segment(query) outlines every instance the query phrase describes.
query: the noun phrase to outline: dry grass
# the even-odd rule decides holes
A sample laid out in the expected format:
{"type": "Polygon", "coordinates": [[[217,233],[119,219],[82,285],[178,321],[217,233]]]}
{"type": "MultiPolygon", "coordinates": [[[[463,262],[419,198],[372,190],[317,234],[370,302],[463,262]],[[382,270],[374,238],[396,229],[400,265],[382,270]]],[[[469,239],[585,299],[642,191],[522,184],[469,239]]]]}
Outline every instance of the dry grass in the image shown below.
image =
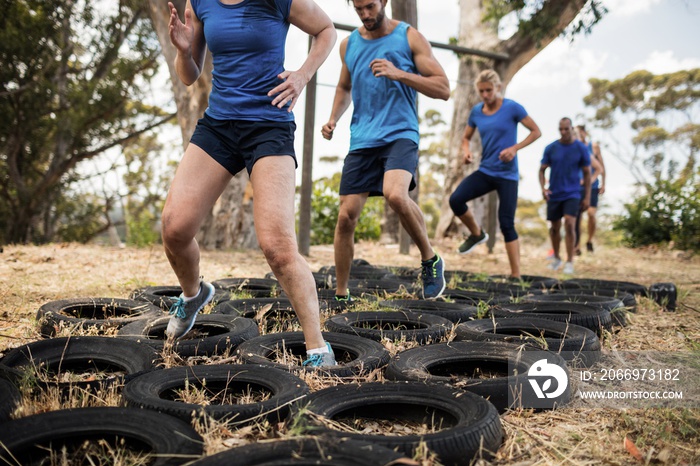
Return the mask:
{"type": "MultiPolygon", "coordinates": [[[[501,417],[506,434],[506,441],[490,464],[480,459],[479,464],[517,465],[668,464],[700,465],[700,409],[662,408],[636,409],[603,408],[593,409],[578,402],[555,412],[509,412],[501,417]]],[[[119,249],[69,244],[55,244],[44,246],[6,246],[0,257],[0,352],[40,339],[35,319],[37,309],[48,300],[84,297],[127,297],[133,289],[150,285],[174,285],[176,281],[160,247],[148,249],[119,249]]],[[[680,290],[678,313],[664,313],[651,300],[641,300],[638,312],[630,317],[630,326],[605,337],[603,345],[606,352],[635,350],[690,353],[696,358],[700,352],[700,258],[660,249],[632,250],[599,246],[595,255],[583,255],[576,262],[577,276],[630,281],[647,285],[657,282],[674,282],[680,290]]],[[[252,442],[295,435],[287,426],[264,423],[237,428],[208,419],[200,419],[194,425],[205,437],[206,454],[252,442]]],[[[209,280],[231,277],[262,277],[270,270],[259,251],[203,251],[201,273],[209,280]]],[[[492,255],[482,247],[466,257],[452,253],[458,244],[456,239],[437,243],[436,248],[444,257],[448,269],[490,274],[508,272],[507,260],[500,242],[492,255]]],[[[119,397],[111,392],[101,396],[77,393],[64,402],[55,393],[45,392],[26,396],[16,416],[72,406],[101,406],[119,404],[119,397]]],[[[418,266],[418,255],[415,250],[408,256],[399,255],[396,247],[361,242],[356,248],[356,255],[376,265],[418,266]]],[[[525,245],[522,252],[523,274],[553,276],[544,263],[547,246],[535,247],[525,245]]],[[[313,270],[333,263],[332,246],[313,247],[308,262],[313,270]]],[[[166,365],[237,362],[231,354],[205,361],[195,358],[183,361],[171,354],[166,365]]],[[[305,380],[313,390],[348,381],[303,374],[305,380]]],[[[383,342],[393,354],[412,345],[404,342],[383,342]]],[[[384,380],[380,371],[356,379],[361,382],[384,380]]],[[[425,451],[418,460],[421,465],[435,464],[425,451]]]]}

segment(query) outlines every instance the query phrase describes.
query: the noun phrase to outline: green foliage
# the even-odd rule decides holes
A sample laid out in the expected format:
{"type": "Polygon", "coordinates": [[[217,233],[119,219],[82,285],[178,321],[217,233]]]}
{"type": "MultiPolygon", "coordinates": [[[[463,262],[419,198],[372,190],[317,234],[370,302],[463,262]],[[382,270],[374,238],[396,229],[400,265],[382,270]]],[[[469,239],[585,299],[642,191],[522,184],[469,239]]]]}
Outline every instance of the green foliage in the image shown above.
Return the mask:
{"type": "Polygon", "coordinates": [[[698,181],[699,176],[696,167],[697,153],[700,148],[700,124],[695,120],[700,109],[700,68],[656,75],[644,70],[634,71],[621,79],[613,81],[590,79],[591,91],[583,101],[596,111],[595,121],[601,127],[613,131],[621,118],[626,118],[633,132],[631,156],[626,161],[630,171],[636,178],[641,194],[639,198],[626,205],[626,212],[614,225],[622,233],[624,242],[632,247],[672,241],[677,248],[698,250],[700,233],[698,181]]]}
{"type": "MultiPolygon", "coordinates": [[[[5,6],[0,29],[0,181],[0,242],[52,241],[58,232],[89,230],[77,225],[66,225],[76,211],[70,201],[86,194],[79,169],[83,162],[95,158],[111,147],[116,147],[146,128],[155,126],[169,118],[161,110],[144,105],[149,88],[145,85],[157,72],[160,47],[147,17],[148,3],[134,0],[100,3],[65,0],[15,0],[5,6]]],[[[109,200],[102,200],[103,212],[107,210],[109,200]]]]}
{"type": "Polygon", "coordinates": [[[95,196],[87,194],[83,195],[75,193],[67,193],[55,204],[57,209],[62,214],[57,223],[56,238],[66,242],[84,242],[93,237],[104,229],[104,209],[99,198],[95,196]]]}
{"type": "MultiPolygon", "coordinates": [[[[314,182],[311,205],[311,244],[332,244],[339,210],[339,197],[340,173],[337,173],[330,178],[323,178],[314,182]]],[[[384,203],[382,197],[370,197],[366,202],[355,231],[355,240],[378,240],[381,233],[381,223],[383,216],[384,203]]]]}
{"type": "Polygon", "coordinates": [[[519,198],[516,213],[516,218],[518,234],[524,238],[530,239],[534,242],[545,243],[549,237],[548,229],[549,227],[546,220],[546,202],[543,200],[535,201],[519,198]]]}
{"type": "MultiPolygon", "coordinates": [[[[558,23],[564,11],[568,8],[572,8],[569,2],[564,2],[549,0],[484,0],[485,14],[482,21],[497,24],[508,15],[513,14],[517,17],[518,25],[518,34],[538,44],[544,40],[558,34],[560,30],[558,23]]],[[[562,32],[571,39],[579,33],[589,33],[594,25],[601,20],[607,12],[601,0],[587,0],[574,21],[562,32]]]]}
{"type": "Polygon", "coordinates": [[[693,177],[681,178],[675,182],[664,180],[645,187],[645,193],[630,203],[625,205],[627,212],[614,223],[614,228],[622,232],[624,244],[634,247],[673,242],[675,247],[682,250],[700,251],[700,176],[699,172],[693,177]]]}

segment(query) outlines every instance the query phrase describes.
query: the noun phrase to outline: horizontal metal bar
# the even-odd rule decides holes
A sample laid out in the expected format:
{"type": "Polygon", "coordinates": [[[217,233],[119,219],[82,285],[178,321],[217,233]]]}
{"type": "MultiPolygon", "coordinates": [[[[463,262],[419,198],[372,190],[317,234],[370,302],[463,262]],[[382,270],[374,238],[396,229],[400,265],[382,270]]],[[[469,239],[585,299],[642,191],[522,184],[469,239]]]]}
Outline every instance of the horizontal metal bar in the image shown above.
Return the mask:
{"type": "MultiPolygon", "coordinates": [[[[496,60],[508,60],[509,56],[506,54],[486,51],[464,47],[452,44],[447,44],[429,41],[432,47],[449,50],[458,53],[479,56],[496,60]]],[[[358,27],[338,23],[334,23],[335,28],[340,30],[351,31],[355,30],[358,27]]]]}

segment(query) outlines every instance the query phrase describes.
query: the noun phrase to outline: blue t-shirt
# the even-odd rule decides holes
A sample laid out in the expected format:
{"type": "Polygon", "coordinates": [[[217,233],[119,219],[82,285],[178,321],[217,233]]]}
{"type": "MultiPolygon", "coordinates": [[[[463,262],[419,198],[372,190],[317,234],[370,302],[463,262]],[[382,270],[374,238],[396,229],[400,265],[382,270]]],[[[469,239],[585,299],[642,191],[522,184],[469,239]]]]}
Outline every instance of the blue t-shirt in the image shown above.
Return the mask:
{"type": "Polygon", "coordinates": [[[284,71],[285,45],[289,25],[288,18],[293,0],[246,0],[234,5],[226,5],[217,0],[191,0],[192,7],[196,15],[203,24],[205,39],[213,57],[213,76],[212,89],[206,114],[217,120],[280,121],[292,121],[295,117],[285,109],[270,105],[274,97],[268,97],[267,93],[282,82],[277,76],[284,71]]]}
{"type": "Polygon", "coordinates": [[[590,165],[590,156],[587,148],[582,142],[575,140],[570,144],[564,144],[557,140],[547,146],[545,149],[541,163],[550,167],[549,186],[551,192],[550,201],[562,201],[570,199],[580,199],[581,187],[579,174],[582,168],[590,165]]]}
{"type": "Polygon", "coordinates": [[[392,62],[397,68],[410,73],[417,73],[407,36],[409,24],[401,22],[386,36],[372,40],[364,39],[356,29],[349,37],[345,55],[345,62],[351,75],[353,110],[351,125],[351,133],[350,150],[383,146],[399,139],[408,139],[418,143],[419,139],[418,118],[416,104],[416,90],[399,82],[383,77],[375,77],[369,66],[372,60],[382,58],[392,62]]]}
{"type": "MultiPolygon", "coordinates": [[[[593,179],[592,182],[591,188],[594,189],[598,189],[599,187],[599,178],[597,175],[594,181],[593,179]]],[[[590,140],[586,146],[589,152],[590,157],[593,157],[593,144],[590,140]]],[[[582,181],[583,179],[583,172],[580,172],[580,177],[582,181]]]]}
{"type": "Polygon", "coordinates": [[[498,159],[501,151],[517,143],[517,129],[518,123],[528,116],[523,106],[510,99],[503,99],[502,105],[497,112],[492,115],[484,115],[483,110],[483,102],[474,106],[467,121],[470,127],[478,129],[482,142],[482,155],[479,170],[491,176],[518,181],[519,177],[517,153],[512,161],[505,163],[498,159]]]}

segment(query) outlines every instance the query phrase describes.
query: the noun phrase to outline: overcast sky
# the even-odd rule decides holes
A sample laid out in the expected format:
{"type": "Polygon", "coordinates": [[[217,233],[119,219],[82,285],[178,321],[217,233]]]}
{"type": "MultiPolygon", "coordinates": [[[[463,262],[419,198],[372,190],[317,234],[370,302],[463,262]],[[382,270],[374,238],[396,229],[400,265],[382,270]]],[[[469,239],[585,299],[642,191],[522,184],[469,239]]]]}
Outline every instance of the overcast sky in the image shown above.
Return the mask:
{"type": "MultiPolygon", "coordinates": [[[[540,199],[537,174],[544,147],[558,137],[558,120],[569,115],[575,122],[582,121],[578,117],[587,113],[582,100],[589,91],[588,79],[592,77],[610,79],[621,78],[633,70],[644,69],[657,73],[700,67],[700,33],[700,0],[603,0],[610,13],[588,35],[576,37],[574,43],[560,37],[540,53],[516,75],[507,90],[506,96],[521,103],[538,124],[543,134],[542,138],[519,153],[521,178],[520,197],[540,199]]],[[[324,141],[319,132],[329,115],[340,66],[337,44],[330,57],[319,71],[316,114],[314,179],[340,171],[342,165],[322,163],[317,160],[326,155],[346,155],[349,143],[350,108],[340,121],[333,142],[324,141]]],[[[457,0],[418,0],[418,28],[430,41],[445,42],[458,35],[459,8],[457,0]]],[[[606,145],[606,135],[599,130],[592,129],[593,138],[603,143],[603,156],[608,169],[608,191],[603,201],[607,213],[618,213],[623,203],[631,194],[633,180],[624,164],[614,156],[614,147],[606,145]]],[[[316,0],[335,22],[353,25],[361,24],[354,11],[344,0],[316,0]]],[[[288,39],[287,68],[292,70],[306,54],[307,40],[299,31],[292,28],[288,39]]],[[[457,77],[457,59],[451,52],[435,49],[435,55],[445,69],[454,91],[457,77]]],[[[452,100],[446,103],[422,97],[420,101],[420,114],[431,108],[440,111],[447,122],[452,118],[452,100]]],[[[297,151],[301,162],[304,112],[302,99],[295,110],[297,125],[297,151]]],[[[339,41],[348,34],[339,30],[339,41]]],[[[521,127],[518,137],[523,138],[525,129],[521,127]]]]}

